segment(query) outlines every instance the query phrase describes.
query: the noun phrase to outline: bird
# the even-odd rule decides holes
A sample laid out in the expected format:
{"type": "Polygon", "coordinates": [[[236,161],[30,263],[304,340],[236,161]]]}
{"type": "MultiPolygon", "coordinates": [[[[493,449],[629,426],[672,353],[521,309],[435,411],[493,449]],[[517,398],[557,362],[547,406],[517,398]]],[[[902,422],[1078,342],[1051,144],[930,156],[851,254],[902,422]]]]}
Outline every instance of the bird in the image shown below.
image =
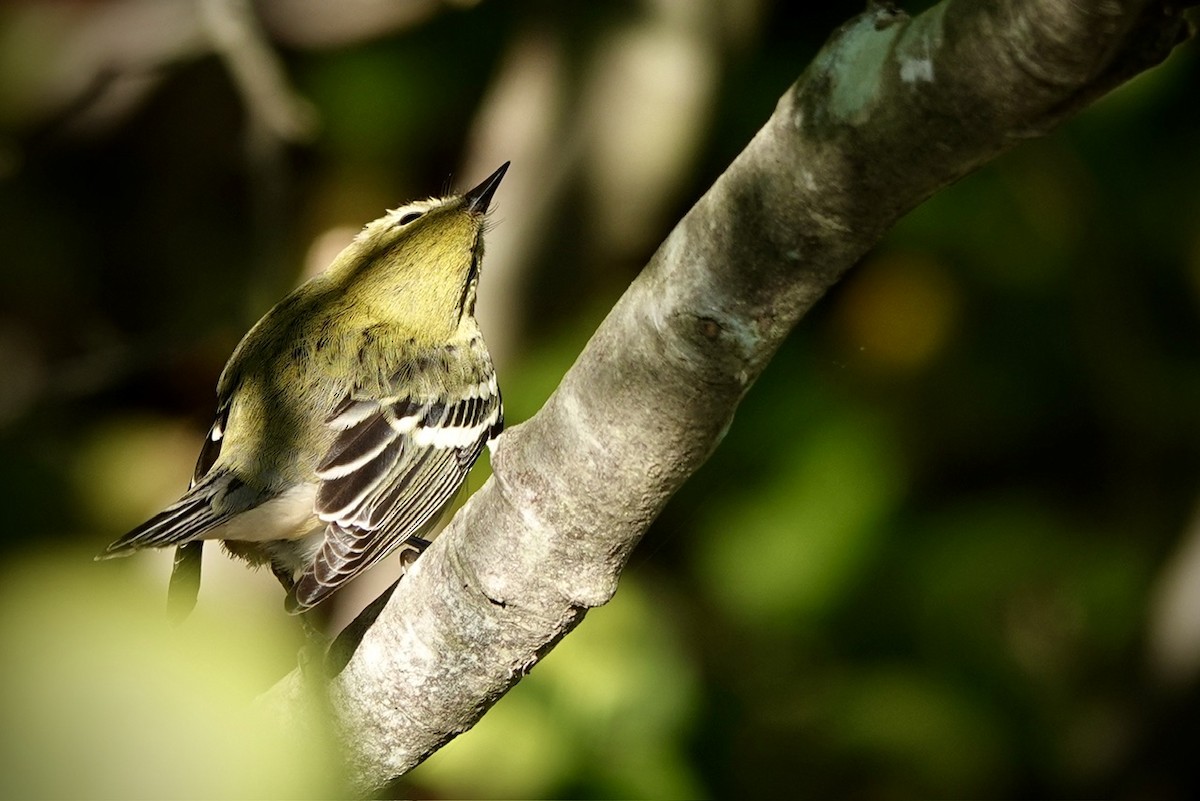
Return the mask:
{"type": "Polygon", "coordinates": [[[474,313],[491,201],[510,163],[506,163],[468,192],[411,202],[367,224],[326,270],[295,289],[262,317],[239,342],[219,378],[215,418],[202,444],[190,487],[177,501],[110,544],[96,559],[126,556],[143,549],[177,547],[168,596],[177,616],[187,616],[197,601],[203,543],[219,540],[229,553],[255,566],[268,566],[285,589],[285,610],[297,615],[315,607],[368,568],[401,549],[414,559],[428,544],[427,536],[458,492],[474,462],[504,429],[503,405],[492,360],[474,313]]]}

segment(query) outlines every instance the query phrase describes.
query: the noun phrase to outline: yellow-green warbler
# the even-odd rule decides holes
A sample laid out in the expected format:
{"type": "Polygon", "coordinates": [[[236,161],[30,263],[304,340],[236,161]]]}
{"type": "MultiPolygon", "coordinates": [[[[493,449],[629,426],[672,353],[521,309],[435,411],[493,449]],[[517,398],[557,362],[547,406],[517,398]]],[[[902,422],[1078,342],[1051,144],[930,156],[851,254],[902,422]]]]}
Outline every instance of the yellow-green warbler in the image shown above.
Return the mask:
{"type": "Polygon", "coordinates": [[[227,550],[255,565],[268,564],[287,590],[286,608],[295,614],[314,606],[372,565],[405,545],[419,552],[427,543],[424,538],[456,493],[483,448],[503,427],[502,405],[493,366],[474,313],[488,206],[508,167],[508,162],[468,193],[410,203],[368,224],[325,272],[304,283],[269,311],[240,342],[219,378],[217,415],[200,452],[191,488],[177,502],[113,543],[99,558],[122,556],[141,548],[178,546],[171,587],[172,603],[192,608],[199,582],[199,562],[203,540],[222,540],[227,550]]]}

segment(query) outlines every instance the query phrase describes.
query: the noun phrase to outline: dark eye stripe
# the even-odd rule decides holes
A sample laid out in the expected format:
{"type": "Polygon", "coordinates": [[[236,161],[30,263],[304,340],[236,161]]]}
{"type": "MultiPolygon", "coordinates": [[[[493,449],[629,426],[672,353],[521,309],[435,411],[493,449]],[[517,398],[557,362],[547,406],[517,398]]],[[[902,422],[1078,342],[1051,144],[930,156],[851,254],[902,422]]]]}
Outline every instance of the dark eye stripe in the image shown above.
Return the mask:
{"type": "Polygon", "coordinates": [[[423,216],[423,212],[409,212],[401,217],[398,221],[398,225],[403,226],[408,224],[418,219],[423,216]]]}

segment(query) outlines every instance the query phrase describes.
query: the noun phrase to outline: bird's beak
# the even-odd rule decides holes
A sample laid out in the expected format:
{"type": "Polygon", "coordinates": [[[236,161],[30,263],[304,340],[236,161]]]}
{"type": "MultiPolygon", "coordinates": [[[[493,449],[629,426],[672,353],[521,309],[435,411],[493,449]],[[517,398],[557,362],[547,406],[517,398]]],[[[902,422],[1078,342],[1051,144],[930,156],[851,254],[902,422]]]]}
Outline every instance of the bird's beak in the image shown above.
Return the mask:
{"type": "Polygon", "coordinates": [[[470,211],[481,214],[486,213],[491,200],[511,162],[505,162],[492,174],[476,187],[465,193],[464,197],[465,205],[470,211]]]}

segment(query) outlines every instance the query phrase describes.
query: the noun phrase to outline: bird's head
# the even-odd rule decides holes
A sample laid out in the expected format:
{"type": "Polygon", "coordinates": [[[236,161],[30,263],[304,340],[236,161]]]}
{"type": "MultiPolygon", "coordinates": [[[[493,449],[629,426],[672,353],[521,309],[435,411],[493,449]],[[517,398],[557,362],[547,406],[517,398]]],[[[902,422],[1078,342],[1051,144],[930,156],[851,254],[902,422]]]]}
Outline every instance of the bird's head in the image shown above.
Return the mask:
{"type": "Polygon", "coordinates": [[[417,332],[435,338],[445,336],[456,328],[464,316],[473,316],[487,214],[492,198],[510,164],[506,162],[483,182],[466,193],[417,201],[404,205],[367,224],[331,266],[327,274],[344,287],[347,301],[368,306],[379,316],[400,321],[417,332]]]}

